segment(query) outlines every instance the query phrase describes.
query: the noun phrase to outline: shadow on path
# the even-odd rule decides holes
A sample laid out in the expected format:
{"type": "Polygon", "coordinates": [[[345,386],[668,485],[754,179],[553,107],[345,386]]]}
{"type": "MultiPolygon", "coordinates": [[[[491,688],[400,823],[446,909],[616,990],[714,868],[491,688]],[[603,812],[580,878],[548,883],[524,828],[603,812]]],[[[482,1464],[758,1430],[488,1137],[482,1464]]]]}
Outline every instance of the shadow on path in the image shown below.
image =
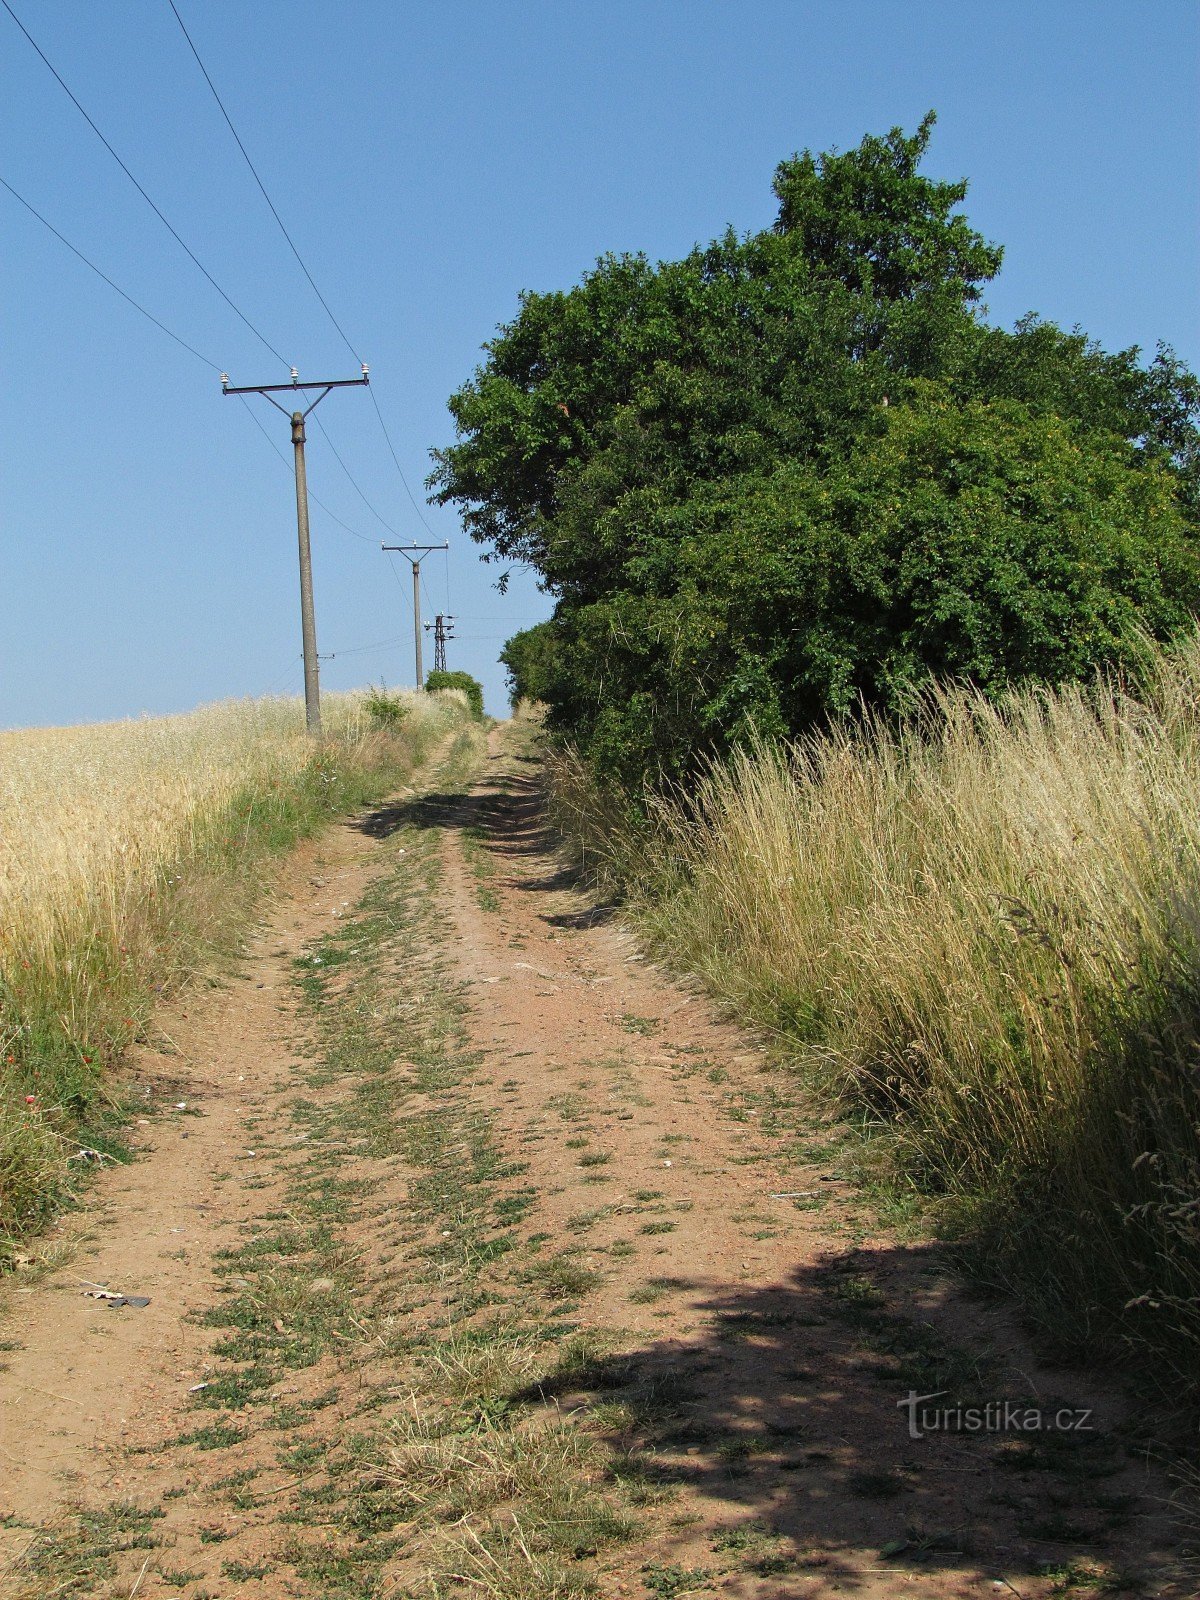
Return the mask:
{"type": "MultiPolygon", "coordinates": [[[[1034,1372],[1005,1307],[968,1300],[938,1244],[847,1245],[793,1268],[784,1282],[733,1284],[708,1280],[679,1251],[661,1256],[663,1274],[638,1286],[641,1299],[657,1298],[686,1333],[611,1355],[570,1361],[511,1398],[591,1411],[608,1433],[629,1478],[654,1486],[686,1485],[721,1504],[720,1516],[743,1528],[747,1578],[814,1579],[840,1592],[909,1593],[912,1579],[946,1569],[942,1583],[1027,1595],[1051,1593],[1052,1575],[1101,1561],[1117,1575],[1132,1553],[1142,1577],[1079,1592],[1187,1598],[1190,1588],[1170,1582],[1173,1535],[1129,1428],[1087,1393],[1086,1374],[1034,1372]],[[910,1421],[909,1395],[929,1397],[910,1421]]],[[[513,871],[506,884],[536,900],[581,887],[578,874],[559,863],[541,786],[531,777],[506,772],[470,794],[433,793],[376,809],[356,825],[380,840],[406,825],[470,833],[513,871]]],[[[614,905],[535,911],[551,927],[582,931],[612,920],[614,905]]],[[[695,1531],[679,1531],[680,1561],[698,1560],[695,1531]]],[[[822,1202],[800,1198],[796,1209],[817,1212],[822,1202]]]]}

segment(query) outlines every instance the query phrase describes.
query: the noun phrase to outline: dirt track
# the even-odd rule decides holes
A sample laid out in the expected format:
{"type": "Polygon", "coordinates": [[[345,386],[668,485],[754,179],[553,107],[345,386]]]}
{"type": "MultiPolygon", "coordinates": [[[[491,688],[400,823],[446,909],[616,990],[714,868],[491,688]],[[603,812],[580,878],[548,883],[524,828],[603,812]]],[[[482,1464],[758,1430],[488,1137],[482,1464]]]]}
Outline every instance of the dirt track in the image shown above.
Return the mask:
{"type": "Polygon", "coordinates": [[[964,1295],[935,1246],[889,1234],[838,1168],[839,1142],[760,1048],[645,960],[610,912],[582,895],[553,853],[541,821],[536,765],[520,726],[453,754],[419,793],[331,832],[295,856],[235,978],[163,1020],[164,1046],[135,1063],[148,1101],[138,1160],[99,1179],[86,1212],[63,1225],[63,1263],[47,1281],[10,1292],[0,1390],[0,1593],[166,1597],[573,1594],[512,1554],[502,1531],[456,1553],[454,1527],[525,1524],[519,1474],[485,1506],[428,1473],[420,1506],[396,1480],[403,1461],[429,1465],[429,1429],[416,1438],[410,1414],[462,1408],[462,1429],[561,1425],[582,1431],[580,1484],[621,1504],[619,1532],[595,1512],[562,1570],[602,1595],[818,1596],[1128,1594],[1186,1597],[1190,1584],[1170,1577],[1170,1526],[1120,1400],[1084,1375],[1039,1367],[1008,1310],[964,1295]],[[909,1434],[900,1400],[944,1388],[950,1397],[1092,1411],[1086,1433],[909,1434]],[[476,1354],[490,1338],[509,1377],[485,1395],[476,1354]],[[151,1298],[142,1310],[84,1297],[95,1284],[151,1298]]]}

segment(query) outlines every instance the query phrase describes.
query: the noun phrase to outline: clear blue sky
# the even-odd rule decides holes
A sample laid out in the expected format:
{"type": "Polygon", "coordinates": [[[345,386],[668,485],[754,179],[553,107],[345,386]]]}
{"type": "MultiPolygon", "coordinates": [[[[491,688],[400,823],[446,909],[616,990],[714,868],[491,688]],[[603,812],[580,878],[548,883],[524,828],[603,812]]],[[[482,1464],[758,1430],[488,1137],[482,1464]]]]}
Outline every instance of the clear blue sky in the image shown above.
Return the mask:
{"type": "MultiPolygon", "coordinates": [[[[938,110],[930,171],[971,180],[969,219],[1007,252],[989,307],[1002,324],[1031,308],[1118,347],[1167,339],[1194,368],[1200,362],[1197,197],[1200,11],[1194,0],[743,0],[475,0],[469,3],[176,0],[275,202],[335,313],[367,360],[406,476],[422,503],[429,448],[453,436],[445,402],[522,289],[567,287],[605,250],[673,257],[724,229],[768,225],[774,164],[796,149],[841,147],[938,110]]],[[[1,191],[0,340],[0,726],[101,719],[300,685],[294,508],[290,478],[238,400],[222,398],[217,377],[138,317],[1,191]]],[[[12,0],[15,9],[93,117],[197,255],[302,376],[353,375],[353,365],[276,230],[164,0],[12,0]]],[[[119,284],[239,382],[269,382],[283,373],[201,277],[125,179],[5,13],[0,12],[0,173],[119,284]]],[[[318,430],[310,430],[309,484],[362,538],[347,534],[313,506],[317,616],[326,687],[412,681],[407,567],[397,583],[377,543],[388,536],[349,484],[318,430]]],[[[528,578],[500,597],[451,510],[425,509],[427,524],[453,551],[426,564],[430,606],[460,617],[451,663],[483,678],[493,712],[505,705],[497,653],[506,636],[549,610],[528,578]]],[[[368,499],[405,540],[425,536],[393,465],[368,396],[351,389],[327,399],[319,415],[368,499]]],[[[286,454],[287,423],[260,400],[258,414],[286,454]]]]}

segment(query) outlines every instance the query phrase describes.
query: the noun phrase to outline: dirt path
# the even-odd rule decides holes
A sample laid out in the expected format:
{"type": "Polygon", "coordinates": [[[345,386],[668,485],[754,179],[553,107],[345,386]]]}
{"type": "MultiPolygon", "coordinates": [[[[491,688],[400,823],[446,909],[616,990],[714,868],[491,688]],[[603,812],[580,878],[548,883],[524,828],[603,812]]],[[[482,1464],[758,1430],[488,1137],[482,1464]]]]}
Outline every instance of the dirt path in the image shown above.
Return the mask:
{"type": "Polygon", "coordinates": [[[847,1153],[757,1047],[646,962],[613,918],[576,890],[544,836],[528,732],[517,725],[456,745],[418,794],[331,833],[296,857],[235,981],[171,1019],[172,1048],[141,1060],[149,1112],[139,1162],[101,1178],[87,1212],[66,1225],[75,1248],[51,1282],[11,1296],[0,1384],[0,1592],[7,1596],[360,1597],[491,1595],[503,1600],[717,1593],[749,1600],[810,1596],[1189,1595],[1195,1587],[1172,1575],[1162,1488],[1119,1401],[1082,1375],[1040,1368],[1005,1309],[963,1295],[936,1247],[886,1231],[838,1166],[847,1153]],[[936,1402],[1090,1414],[1080,1430],[932,1431],[911,1438],[903,1399],[941,1391],[936,1402]],[[84,1298],[89,1283],[150,1298],[144,1309],[84,1298]]]}

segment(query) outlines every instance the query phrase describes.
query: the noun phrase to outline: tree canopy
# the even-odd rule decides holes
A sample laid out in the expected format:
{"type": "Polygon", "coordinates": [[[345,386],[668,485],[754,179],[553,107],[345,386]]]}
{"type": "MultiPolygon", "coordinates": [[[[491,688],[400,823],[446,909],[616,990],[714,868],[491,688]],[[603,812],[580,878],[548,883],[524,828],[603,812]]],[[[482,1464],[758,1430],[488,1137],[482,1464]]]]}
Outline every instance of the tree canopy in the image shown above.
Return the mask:
{"type": "Polygon", "coordinates": [[[530,564],[558,603],[553,621],[505,651],[515,687],[534,680],[555,721],[609,770],[629,779],[674,775],[748,731],[795,733],[863,704],[900,713],[931,674],[970,677],[990,693],[1027,678],[1056,682],[1137,657],[1146,634],[1166,637],[1199,605],[1200,386],[1166,348],[1145,366],[1136,348],[1110,355],[1084,335],[1029,316],[1009,332],[986,324],[980,300],[1002,257],[961,215],[967,185],[921,174],[934,123],[932,112],[912,135],[869,136],[851,152],[794,156],[777,167],[775,226],[743,237],[731,231],[675,263],[608,255],[569,291],[523,295],[517,315],[485,348],[485,362],[449,402],[459,438],[436,455],[432,485],[496,561],[530,564]]]}

